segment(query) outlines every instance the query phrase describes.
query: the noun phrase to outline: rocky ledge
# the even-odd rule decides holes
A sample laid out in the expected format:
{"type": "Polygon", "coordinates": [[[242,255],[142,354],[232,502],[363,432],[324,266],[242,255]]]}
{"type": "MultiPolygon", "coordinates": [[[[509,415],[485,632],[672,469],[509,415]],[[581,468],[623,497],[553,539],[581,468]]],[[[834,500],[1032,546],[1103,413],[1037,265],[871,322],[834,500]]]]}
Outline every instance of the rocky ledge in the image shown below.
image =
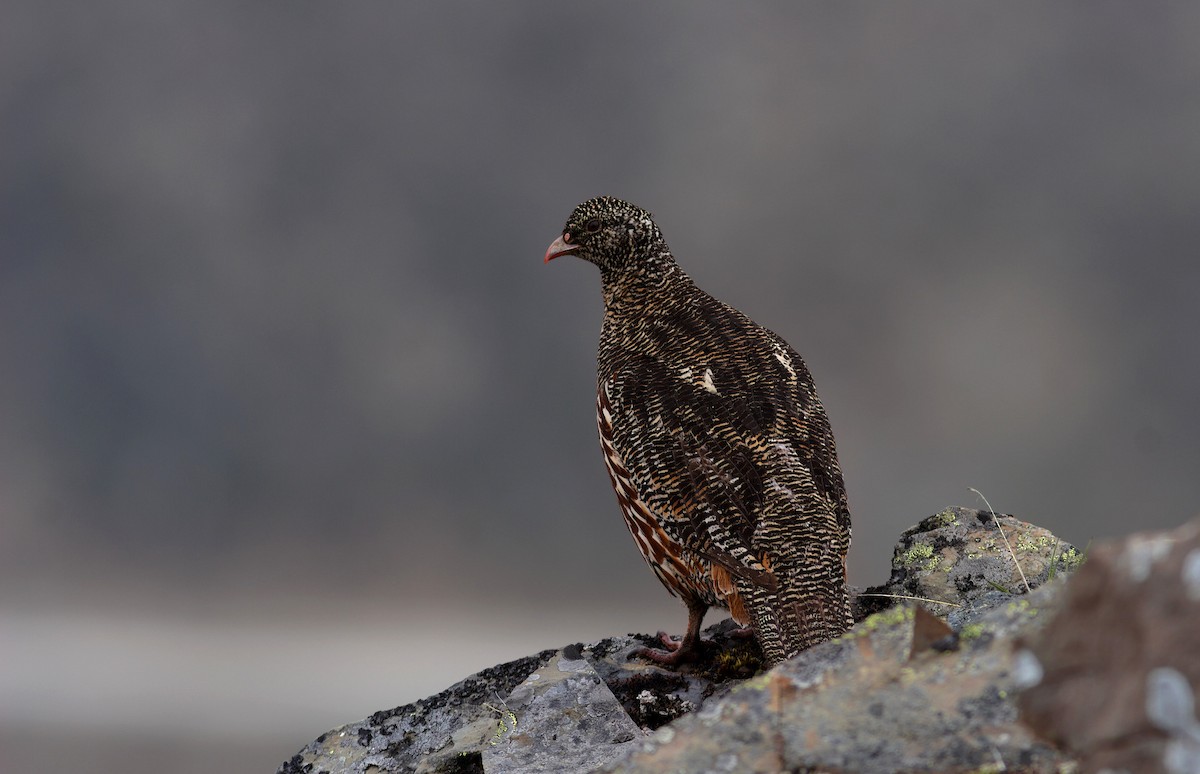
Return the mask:
{"type": "Polygon", "coordinates": [[[950,507],[902,534],[887,583],[856,592],[856,627],[764,673],[754,641],[732,636],[729,620],[707,629],[711,651],[704,663],[671,670],[629,658],[634,649],[653,642],[647,635],[630,635],[552,649],[482,671],[436,695],[324,733],[279,768],[279,774],[364,772],[713,772],[1091,771],[1103,769],[1176,773],[1200,771],[1200,727],[1193,710],[1200,665],[1200,519],[1172,533],[1134,537],[1095,548],[1088,557],[1038,526],[990,512],[950,507]]]}

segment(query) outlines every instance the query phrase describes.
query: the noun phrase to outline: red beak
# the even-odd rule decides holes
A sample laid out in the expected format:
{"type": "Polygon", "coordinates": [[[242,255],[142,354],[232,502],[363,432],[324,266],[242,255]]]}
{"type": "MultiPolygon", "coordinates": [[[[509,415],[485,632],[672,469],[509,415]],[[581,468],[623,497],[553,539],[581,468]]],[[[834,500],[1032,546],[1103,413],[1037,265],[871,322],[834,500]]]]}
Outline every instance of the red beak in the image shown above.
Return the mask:
{"type": "Polygon", "coordinates": [[[547,263],[553,259],[563,255],[572,255],[577,253],[580,246],[568,243],[565,239],[567,235],[564,233],[549,246],[545,254],[544,263],[547,263]]]}

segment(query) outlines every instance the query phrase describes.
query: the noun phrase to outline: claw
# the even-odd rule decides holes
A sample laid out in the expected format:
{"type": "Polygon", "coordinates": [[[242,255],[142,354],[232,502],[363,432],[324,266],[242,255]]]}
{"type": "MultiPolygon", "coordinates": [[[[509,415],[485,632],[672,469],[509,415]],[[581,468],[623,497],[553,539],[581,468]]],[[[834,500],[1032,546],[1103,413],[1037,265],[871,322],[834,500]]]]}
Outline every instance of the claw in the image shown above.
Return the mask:
{"type": "Polygon", "coordinates": [[[663,650],[647,647],[640,648],[631,655],[645,658],[656,663],[667,665],[674,665],[702,660],[704,644],[698,632],[707,606],[696,600],[687,601],[689,615],[687,632],[682,639],[676,639],[663,631],[657,632],[657,639],[664,646],[663,650]]]}
{"type": "Polygon", "coordinates": [[[658,664],[673,666],[700,660],[701,652],[699,648],[682,649],[677,643],[672,650],[663,650],[647,647],[640,648],[631,655],[643,658],[658,664]]]}
{"type": "Polygon", "coordinates": [[[682,638],[677,638],[670,635],[664,631],[659,631],[656,636],[658,640],[662,643],[666,650],[673,652],[678,650],[682,644],[682,638]]]}
{"type": "Polygon", "coordinates": [[[680,639],[661,631],[655,636],[664,647],[660,649],[648,647],[642,647],[633,652],[633,656],[641,657],[656,663],[666,665],[678,665],[702,660],[704,646],[709,643],[698,637],[694,639],[689,643],[686,638],[680,639]]]}

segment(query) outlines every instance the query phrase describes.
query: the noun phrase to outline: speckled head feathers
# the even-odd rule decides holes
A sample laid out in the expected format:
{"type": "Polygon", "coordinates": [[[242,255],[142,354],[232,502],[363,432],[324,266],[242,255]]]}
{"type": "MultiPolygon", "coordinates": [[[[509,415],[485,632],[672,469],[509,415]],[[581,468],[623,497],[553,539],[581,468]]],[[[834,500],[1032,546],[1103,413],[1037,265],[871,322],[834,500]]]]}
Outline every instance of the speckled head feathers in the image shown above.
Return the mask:
{"type": "Polygon", "coordinates": [[[552,244],[546,255],[546,260],[565,254],[574,255],[595,264],[605,273],[618,272],[664,260],[670,260],[669,250],[650,213],[641,207],[613,197],[602,196],[585,201],[576,207],[565,224],[562,236],[552,244]]]}

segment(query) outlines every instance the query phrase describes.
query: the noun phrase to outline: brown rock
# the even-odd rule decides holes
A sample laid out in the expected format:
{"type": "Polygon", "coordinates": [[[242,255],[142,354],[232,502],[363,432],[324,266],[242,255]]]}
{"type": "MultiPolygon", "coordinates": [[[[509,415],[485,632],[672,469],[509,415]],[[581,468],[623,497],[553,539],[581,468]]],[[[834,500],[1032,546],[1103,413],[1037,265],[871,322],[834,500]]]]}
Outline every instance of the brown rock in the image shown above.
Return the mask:
{"type": "Polygon", "coordinates": [[[1017,678],[1030,686],[1018,699],[1022,718],[1040,735],[1078,756],[1084,771],[1200,772],[1200,726],[1195,717],[1195,693],[1200,684],[1200,522],[1199,518],[1171,532],[1140,534],[1095,547],[1069,584],[1061,613],[1028,642],[1028,650],[1018,657],[1017,678]]]}

